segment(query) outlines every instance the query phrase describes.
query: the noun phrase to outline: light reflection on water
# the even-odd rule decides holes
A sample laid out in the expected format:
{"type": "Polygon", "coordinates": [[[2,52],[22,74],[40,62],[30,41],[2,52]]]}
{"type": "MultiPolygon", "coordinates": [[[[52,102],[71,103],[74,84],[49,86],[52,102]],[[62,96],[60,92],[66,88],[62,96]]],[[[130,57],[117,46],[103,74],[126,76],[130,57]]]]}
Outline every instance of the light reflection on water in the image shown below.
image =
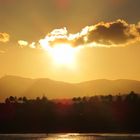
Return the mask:
{"type": "Polygon", "coordinates": [[[0,140],[140,140],[140,135],[136,134],[138,135],[124,134],[82,134],[74,133],[70,133],[68,134],[11,134],[13,135],[9,134],[0,134],[0,140]]]}

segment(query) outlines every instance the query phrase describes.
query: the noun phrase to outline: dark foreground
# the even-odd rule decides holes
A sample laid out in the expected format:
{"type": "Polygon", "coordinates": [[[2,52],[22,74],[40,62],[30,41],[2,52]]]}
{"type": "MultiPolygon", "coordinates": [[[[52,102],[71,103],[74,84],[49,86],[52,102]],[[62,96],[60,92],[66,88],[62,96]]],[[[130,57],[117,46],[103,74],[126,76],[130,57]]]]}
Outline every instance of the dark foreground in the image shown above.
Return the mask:
{"type": "Polygon", "coordinates": [[[84,134],[73,133],[69,134],[47,134],[49,135],[45,134],[17,134],[9,135],[11,134],[0,135],[0,140],[138,140],[140,139],[140,135],[136,134],[138,135],[124,134],[84,134]]]}
{"type": "Polygon", "coordinates": [[[5,103],[0,103],[0,133],[54,133],[63,132],[68,133],[66,132],[79,133],[98,133],[96,132],[103,133],[140,133],[140,98],[139,94],[132,92],[131,93],[123,96],[119,95],[115,96],[110,95],[106,96],[80,97],[67,100],[49,100],[45,97],[30,100],[25,97],[21,98],[11,97],[6,99],[5,103]]]}

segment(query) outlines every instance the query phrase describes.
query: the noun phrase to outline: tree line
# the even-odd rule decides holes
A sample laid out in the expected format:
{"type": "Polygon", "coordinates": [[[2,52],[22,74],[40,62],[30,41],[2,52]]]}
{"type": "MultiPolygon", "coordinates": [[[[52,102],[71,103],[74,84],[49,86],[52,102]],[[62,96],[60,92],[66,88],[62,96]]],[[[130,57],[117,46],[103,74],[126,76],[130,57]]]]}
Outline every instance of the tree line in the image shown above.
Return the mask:
{"type": "Polygon", "coordinates": [[[54,132],[110,132],[125,132],[140,133],[140,95],[132,91],[125,95],[118,94],[118,95],[95,96],[89,97],[75,97],[71,99],[51,100],[44,96],[40,98],[39,96],[35,99],[29,99],[26,97],[19,97],[19,98],[11,96],[5,99],[5,103],[0,103],[0,133],[26,133],[37,132],[41,133],[54,132]]]}

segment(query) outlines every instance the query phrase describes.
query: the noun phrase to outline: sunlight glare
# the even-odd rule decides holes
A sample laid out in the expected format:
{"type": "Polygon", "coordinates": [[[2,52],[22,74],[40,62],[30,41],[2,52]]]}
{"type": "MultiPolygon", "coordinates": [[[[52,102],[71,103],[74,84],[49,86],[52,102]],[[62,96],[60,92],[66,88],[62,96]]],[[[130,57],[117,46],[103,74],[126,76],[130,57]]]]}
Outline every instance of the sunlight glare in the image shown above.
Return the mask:
{"type": "Polygon", "coordinates": [[[53,59],[55,63],[62,65],[72,65],[74,63],[75,59],[75,49],[69,44],[57,44],[55,45],[54,45],[50,52],[53,59]]]}

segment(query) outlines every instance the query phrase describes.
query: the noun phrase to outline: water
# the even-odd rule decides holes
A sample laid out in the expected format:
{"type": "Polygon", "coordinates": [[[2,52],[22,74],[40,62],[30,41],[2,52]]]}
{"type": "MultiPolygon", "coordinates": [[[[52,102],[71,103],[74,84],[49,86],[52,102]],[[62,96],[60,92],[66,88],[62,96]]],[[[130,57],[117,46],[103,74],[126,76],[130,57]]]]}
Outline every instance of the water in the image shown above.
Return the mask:
{"type": "Polygon", "coordinates": [[[140,140],[140,134],[134,135],[136,134],[85,134],[72,133],[68,134],[0,134],[0,140],[140,140]]]}

